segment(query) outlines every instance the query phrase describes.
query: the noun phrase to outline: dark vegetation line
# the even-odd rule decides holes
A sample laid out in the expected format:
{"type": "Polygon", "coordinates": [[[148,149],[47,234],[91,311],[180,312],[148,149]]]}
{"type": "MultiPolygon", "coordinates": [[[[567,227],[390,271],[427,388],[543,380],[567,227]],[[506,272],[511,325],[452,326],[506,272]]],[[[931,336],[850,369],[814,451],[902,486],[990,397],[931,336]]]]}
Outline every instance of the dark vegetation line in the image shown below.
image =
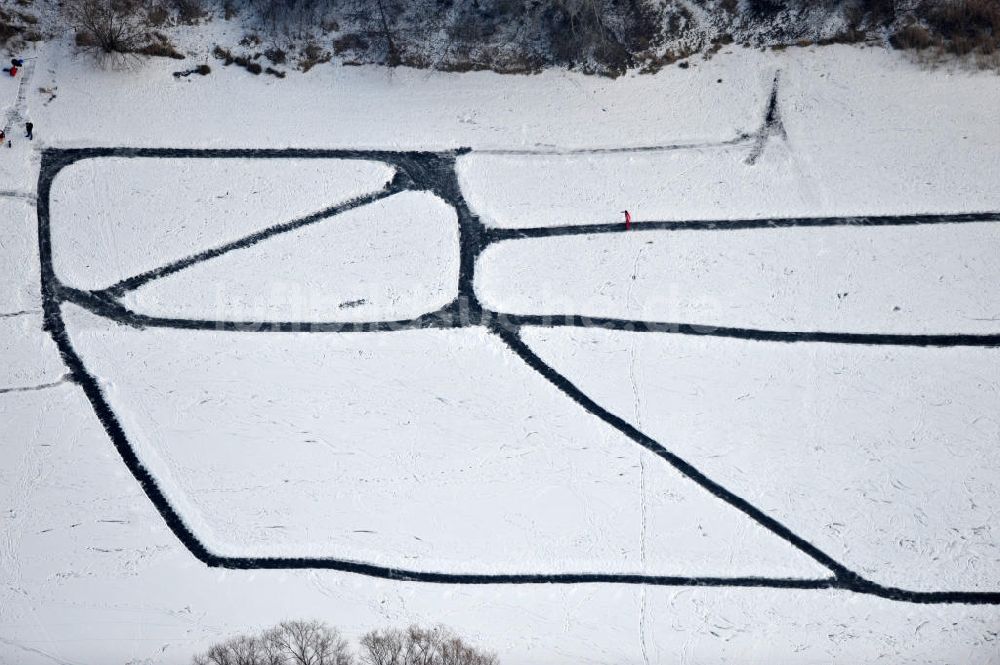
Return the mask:
{"type": "MultiPolygon", "coordinates": [[[[613,77],[632,72],[655,73],[672,64],[686,71],[731,46],[780,49],[833,44],[863,44],[919,52],[921,61],[935,63],[953,55],[982,68],[997,68],[1000,48],[1000,0],[970,0],[817,2],[813,0],[729,0],[714,3],[652,2],[641,0],[589,0],[585,2],[522,0],[479,0],[467,3],[385,0],[344,0],[322,4],[307,0],[261,0],[251,3],[235,3],[230,0],[179,0],[167,4],[146,0],[110,4],[86,0],[65,0],[56,15],[39,17],[21,10],[0,11],[0,44],[15,52],[71,28],[78,48],[92,52],[101,60],[126,63],[144,56],[186,59],[163,30],[171,25],[192,25],[217,18],[232,21],[244,32],[238,43],[215,44],[210,53],[225,66],[236,64],[250,73],[286,78],[281,66],[305,71],[335,58],[345,65],[374,64],[456,72],[479,70],[524,74],[556,67],[613,77]]],[[[205,62],[199,67],[185,67],[174,76],[212,73],[205,62]]]]}

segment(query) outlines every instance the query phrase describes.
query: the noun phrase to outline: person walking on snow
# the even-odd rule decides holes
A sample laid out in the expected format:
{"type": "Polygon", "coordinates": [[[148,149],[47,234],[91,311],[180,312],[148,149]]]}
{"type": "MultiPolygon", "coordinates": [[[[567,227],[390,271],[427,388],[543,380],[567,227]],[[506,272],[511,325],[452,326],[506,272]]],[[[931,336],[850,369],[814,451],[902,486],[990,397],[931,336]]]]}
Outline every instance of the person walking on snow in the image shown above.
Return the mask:
{"type": "Polygon", "coordinates": [[[15,77],[17,73],[18,69],[18,67],[14,65],[12,65],[12,66],[8,68],[4,68],[3,71],[7,73],[12,77],[15,77]]]}
{"type": "Polygon", "coordinates": [[[621,211],[624,213],[625,219],[625,228],[626,230],[630,230],[631,224],[631,216],[629,212],[630,211],[625,210],[621,211]]]}
{"type": "Polygon", "coordinates": [[[17,58],[13,58],[12,57],[11,62],[12,67],[23,67],[23,59],[17,58]]]}
{"type": "Polygon", "coordinates": [[[33,140],[33,123],[29,121],[30,122],[26,122],[25,129],[26,127],[26,136],[29,140],[33,140]]]}

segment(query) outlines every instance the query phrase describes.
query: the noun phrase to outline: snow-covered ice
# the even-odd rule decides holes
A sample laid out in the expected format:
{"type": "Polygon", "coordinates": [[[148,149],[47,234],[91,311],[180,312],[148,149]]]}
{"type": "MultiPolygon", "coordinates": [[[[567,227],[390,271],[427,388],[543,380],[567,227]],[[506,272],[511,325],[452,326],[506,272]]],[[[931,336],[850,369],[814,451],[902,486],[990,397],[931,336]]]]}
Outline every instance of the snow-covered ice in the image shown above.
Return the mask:
{"type": "Polygon", "coordinates": [[[936,349],[753,342],[739,340],[584,329],[531,329],[524,334],[534,350],[600,403],[660,440],[664,445],[848,565],[883,584],[915,589],[995,589],[1000,587],[1000,552],[993,518],[1000,510],[1000,494],[994,482],[1000,474],[1000,367],[994,361],[995,349],[936,349]]]}
{"type": "Polygon", "coordinates": [[[983,288],[983,283],[1000,284],[1000,227],[995,222],[892,227],[846,226],[827,228],[788,228],[721,231],[650,231],[506,241],[489,247],[480,259],[475,281],[479,297],[493,310],[522,314],[564,314],[774,330],[919,334],[942,333],[994,333],[1000,330],[1000,290],[983,288]]]}
{"type": "MultiPolygon", "coordinates": [[[[279,80],[229,68],[178,82],[166,60],[125,72],[101,71],[56,42],[41,45],[27,77],[0,85],[6,117],[36,122],[36,141],[0,150],[0,461],[0,663],[183,662],[215,640],[294,617],[321,618],[355,636],[383,625],[443,622],[512,663],[781,662],[993,663],[1000,660],[1000,606],[886,592],[1000,592],[1000,556],[993,522],[1000,507],[997,348],[765,341],[620,330],[523,327],[524,349],[480,325],[373,332],[183,329],[184,320],[358,322],[408,319],[447,305],[460,290],[467,248],[451,202],[431,192],[402,192],[160,276],[129,291],[80,295],[274,227],[384,190],[395,174],[387,163],[364,159],[107,157],[78,160],[54,178],[49,218],[55,272],[43,304],[34,196],[41,149],[98,147],[473,150],[457,158],[457,177],[471,210],[491,230],[619,222],[622,208],[643,221],[740,220],[795,216],[894,215],[998,212],[1000,90],[992,73],[922,69],[894,52],[841,46],[770,53],[732,49],[689,67],[611,81],[552,71],[528,78],[323,66],[279,80]],[[208,554],[252,562],[253,557],[320,557],[441,574],[600,573],[822,581],[837,572],[824,555],[881,588],[875,591],[612,583],[445,584],[391,580],[323,569],[232,570],[212,567],[185,546],[152,501],[151,482],[208,554]],[[758,133],[776,73],[781,128],[758,133]],[[123,445],[106,413],[99,419],[95,385],[122,427],[123,445]],[[118,306],[167,321],[145,328],[118,306]],[[135,453],[148,479],[123,461],[121,444],[135,453]],[[83,362],[75,383],[65,377],[76,352],[83,362]],[[111,318],[63,302],[66,292],[111,318]],[[657,148],[633,153],[584,152],[627,147],[657,148]]],[[[741,230],[665,230],[508,240],[487,247],[476,265],[475,294],[491,309],[516,314],[636,318],[770,330],[952,335],[997,333],[997,221],[987,216],[976,223],[741,230]]]]}
{"type": "Polygon", "coordinates": [[[40,311],[39,284],[39,268],[36,229],[37,223],[33,204],[23,196],[4,197],[0,194],[0,217],[3,221],[3,231],[0,237],[0,263],[3,267],[3,286],[0,290],[0,313],[11,314],[28,310],[40,311]]]}
{"type": "Polygon", "coordinates": [[[139,331],[72,309],[66,317],[72,343],[99,382],[146,465],[198,537],[215,553],[228,556],[326,556],[411,569],[474,573],[597,572],[716,576],[765,575],[806,578],[824,577],[825,570],[727,505],[722,504],[594,417],[581,417],[577,407],[484,330],[419,330],[369,334],[191,332],[159,329],[139,331]]]}
{"type": "Polygon", "coordinates": [[[458,229],[454,211],[431,193],[407,191],[249,247],[191,267],[149,283],[128,294],[122,301],[137,312],[166,317],[259,321],[351,321],[411,319],[444,306],[456,298],[459,267],[458,229]]]}
{"type": "Polygon", "coordinates": [[[393,171],[384,164],[352,160],[229,159],[225,160],[114,158],[80,160],[61,170],[53,184],[51,200],[52,237],[57,273],[62,280],[78,288],[103,288],[196,252],[234,241],[251,233],[310,214],[384,187],[393,171]]]}

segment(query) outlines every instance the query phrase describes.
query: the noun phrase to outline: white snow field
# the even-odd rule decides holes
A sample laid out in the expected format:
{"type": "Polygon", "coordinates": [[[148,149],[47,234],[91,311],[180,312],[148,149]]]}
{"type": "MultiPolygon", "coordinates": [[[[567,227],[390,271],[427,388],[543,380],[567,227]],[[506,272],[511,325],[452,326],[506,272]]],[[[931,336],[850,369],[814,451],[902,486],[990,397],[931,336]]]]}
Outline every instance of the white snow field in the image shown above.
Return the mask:
{"type": "Polygon", "coordinates": [[[323,66],[279,80],[221,67],[206,78],[174,80],[175,63],[154,61],[135,71],[102,71],[56,42],[41,46],[25,79],[0,82],[8,122],[35,121],[37,137],[0,153],[0,663],[185,663],[216,640],[292,618],[322,618],[353,637],[382,626],[443,623],[512,664],[792,663],[1000,663],[1000,364],[1000,203],[997,75],[921,68],[894,53],[843,46],[769,53],[733,49],[690,67],[611,81],[558,72],[525,77],[323,66]],[[401,162],[368,150],[433,152],[401,162]],[[764,123],[777,72],[776,121],[764,123]],[[619,224],[626,207],[637,221],[629,234],[619,224]]]}
{"type": "Polygon", "coordinates": [[[569,314],[651,321],[693,322],[709,327],[737,327],[793,331],[834,331],[876,333],[988,333],[996,331],[1000,322],[1000,298],[982,284],[1000,284],[1000,224],[972,223],[959,225],[762,229],[722,231],[652,231],[632,234],[590,235],[507,241],[490,246],[481,257],[476,275],[479,297],[493,310],[524,314],[569,314]]]}
{"type": "Polygon", "coordinates": [[[605,406],[658,439],[706,473],[775,516],[840,561],[883,584],[924,589],[995,589],[1000,581],[1000,554],[994,524],[998,501],[1000,414],[1000,366],[993,362],[994,348],[933,349],[825,344],[803,345],[597,330],[529,329],[525,338],[542,357],[605,406]]]}
{"type": "Polygon", "coordinates": [[[595,417],[580,418],[579,409],[483,330],[413,330],[375,334],[246,334],[166,330],[138,331],[74,309],[67,317],[73,343],[90,370],[106,381],[105,392],[144,461],[201,540],[218,554],[242,556],[335,556],[403,568],[449,572],[541,572],[588,571],[717,576],[766,575],[804,578],[822,576],[823,568],[651,457],[595,417]],[[639,478],[643,466],[652,467],[642,491],[639,478]]]}
{"type": "Polygon", "coordinates": [[[438,309],[456,298],[459,262],[458,231],[454,211],[430,193],[404,192],[345,213],[329,224],[313,224],[145,284],[125,297],[124,302],[137,311],[160,316],[180,316],[208,319],[350,321],[408,319],[438,309]]]}
{"type": "Polygon", "coordinates": [[[392,177],[392,169],[373,162],[333,160],[244,160],[108,159],[79,160],[59,173],[51,196],[52,217],[59,219],[52,233],[56,270],[62,279],[80,288],[103,288],[166,263],[293,219],[383,188],[392,177]]]}

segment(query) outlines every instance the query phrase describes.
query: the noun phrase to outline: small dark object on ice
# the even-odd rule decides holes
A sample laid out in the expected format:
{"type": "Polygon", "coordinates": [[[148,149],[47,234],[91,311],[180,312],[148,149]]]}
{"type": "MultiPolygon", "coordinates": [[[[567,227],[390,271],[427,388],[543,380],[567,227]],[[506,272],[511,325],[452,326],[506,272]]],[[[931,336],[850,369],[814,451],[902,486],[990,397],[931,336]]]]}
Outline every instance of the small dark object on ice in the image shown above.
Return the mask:
{"type": "Polygon", "coordinates": [[[198,74],[202,76],[208,75],[211,71],[210,65],[203,64],[193,69],[179,71],[175,71],[172,75],[176,78],[186,77],[194,74],[198,74]]]}

